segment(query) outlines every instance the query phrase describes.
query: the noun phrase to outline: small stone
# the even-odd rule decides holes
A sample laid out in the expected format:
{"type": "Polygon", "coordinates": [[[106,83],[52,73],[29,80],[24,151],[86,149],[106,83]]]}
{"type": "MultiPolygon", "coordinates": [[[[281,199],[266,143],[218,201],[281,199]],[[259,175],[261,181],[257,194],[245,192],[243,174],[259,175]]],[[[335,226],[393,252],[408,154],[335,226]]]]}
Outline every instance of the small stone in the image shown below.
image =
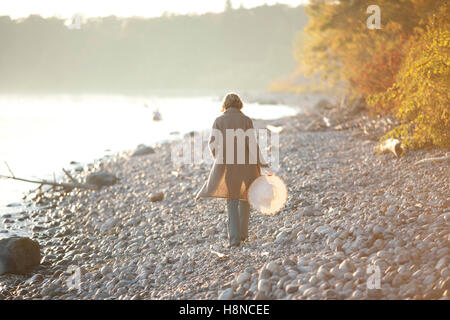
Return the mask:
{"type": "Polygon", "coordinates": [[[297,291],[298,289],[298,285],[294,284],[290,284],[286,286],[286,292],[289,294],[291,294],[297,291]]]}
{"type": "Polygon", "coordinates": [[[337,299],[338,297],[338,295],[335,290],[329,289],[327,290],[326,290],[324,294],[327,299],[337,299]]]}
{"type": "Polygon", "coordinates": [[[284,231],[280,233],[279,233],[276,238],[274,242],[277,243],[284,243],[288,241],[289,241],[290,237],[289,238],[289,233],[285,231],[284,231]]]}
{"type": "Polygon", "coordinates": [[[445,279],[447,280],[443,280],[440,285],[439,287],[440,289],[446,291],[444,290],[449,290],[450,288],[450,279],[445,279]]]}
{"type": "Polygon", "coordinates": [[[283,264],[288,266],[292,266],[290,267],[296,266],[296,262],[291,259],[287,258],[286,257],[283,261],[283,264]]]}
{"type": "Polygon", "coordinates": [[[323,235],[331,233],[334,230],[332,229],[328,226],[321,226],[316,229],[316,232],[323,235]]]}
{"type": "Polygon", "coordinates": [[[286,294],[284,290],[280,289],[276,289],[274,293],[273,292],[273,296],[277,299],[282,299],[286,294]]]}
{"type": "Polygon", "coordinates": [[[236,280],[238,284],[242,284],[247,281],[251,278],[251,275],[249,273],[245,272],[241,274],[237,277],[237,280],[236,280]]]}
{"type": "Polygon", "coordinates": [[[316,275],[318,279],[322,280],[326,280],[332,276],[327,269],[323,266],[321,266],[318,270],[316,275]]]}
{"type": "Polygon", "coordinates": [[[218,299],[221,300],[229,300],[233,298],[233,288],[228,288],[221,292],[218,299]]]}
{"type": "Polygon", "coordinates": [[[205,235],[210,236],[214,236],[212,235],[216,234],[216,228],[214,227],[212,227],[205,230],[205,235]]]}
{"type": "Polygon", "coordinates": [[[450,222],[450,212],[445,214],[444,213],[443,217],[446,222],[450,222]]]}
{"type": "Polygon", "coordinates": [[[376,240],[373,245],[375,248],[380,249],[384,247],[384,240],[382,239],[376,239],[376,240]]]}
{"type": "Polygon", "coordinates": [[[377,300],[382,298],[382,290],[380,289],[368,289],[367,292],[367,297],[370,299],[377,299],[377,300]]]}
{"type": "Polygon", "coordinates": [[[404,279],[402,275],[400,274],[398,274],[393,278],[392,283],[392,284],[394,287],[398,287],[404,283],[404,279]]]}
{"type": "Polygon", "coordinates": [[[441,277],[445,278],[449,278],[450,276],[450,267],[446,266],[448,267],[444,267],[441,271],[440,274],[441,272],[441,277]]]}
{"type": "Polygon", "coordinates": [[[155,192],[157,193],[152,193],[150,196],[150,201],[153,202],[162,201],[164,197],[164,193],[162,192],[155,192]]]}
{"type": "Polygon", "coordinates": [[[271,288],[272,286],[270,281],[265,279],[260,279],[258,283],[258,291],[262,291],[267,293],[271,291],[271,288]]]}
{"type": "Polygon", "coordinates": [[[279,263],[275,261],[270,262],[266,267],[272,274],[278,273],[277,272],[279,271],[280,267],[279,263]]]}
{"type": "Polygon", "coordinates": [[[426,285],[429,285],[433,283],[435,279],[435,277],[432,273],[432,275],[430,275],[425,278],[423,283],[426,285]]]}
{"type": "Polygon", "coordinates": [[[34,276],[25,281],[25,284],[29,285],[30,284],[37,282],[41,282],[44,278],[41,274],[34,274],[36,275],[32,275],[34,276]]]}
{"type": "Polygon", "coordinates": [[[399,264],[403,264],[408,262],[409,260],[409,255],[405,252],[400,254],[396,257],[396,262],[399,264]]]}
{"type": "Polygon", "coordinates": [[[339,270],[345,273],[348,272],[353,272],[355,271],[355,267],[354,266],[351,262],[350,260],[346,259],[339,265],[339,270]]]}
{"type": "Polygon", "coordinates": [[[118,220],[112,217],[105,222],[101,225],[100,230],[103,233],[113,228],[117,224],[118,220]]]}
{"type": "Polygon", "coordinates": [[[246,274],[247,273],[251,274],[256,271],[255,270],[253,267],[247,267],[245,270],[246,274]]]}
{"type": "Polygon", "coordinates": [[[109,266],[106,265],[102,267],[100,271],[100,273],[104,276],[108,275],[108,274],[112,273],[112,268],[109,266]]]}
{"type": "Polygon", "coordinates": [[[260,291],[258,291],[254,299],[255,300],[268,300],[269,298],[264,292],[260,291]]]}
{"type": "Polygon", "coordinates": [[[259,280],[263,279],[267,279],[271,277],[272,275],[272,274],[268,269],[263,267],[260,272],[259,275],[259,280]]]}
{"type": "Polygon", "coordinates": [[[318,289],[315,287],[311,287],[307,289],[303,292],[303,295],[308,296],[310,296],[316,293],[317,293],[318,289]]]}
{"type": "Polygon", "coordinates": [[[17,207],[21,206],[21,203],[16,202],[14,203],[10,203],[5,206],[7,207],[17,207]]]}
{"type": "Polygon", "coordinates": [[[307,217],[310,216],[314,216],[314,215],[316,211],[314,207],[315,206],[308,206],[303,209],[302,215],[307,217]]]}
{"type": "Polygon", "coordinates": [[[390,216],[394,216],[398,211],[398,208],[396,206],[392,205],[390,205],[386,211],[386,215],[390,216]]]}
{"type": "Polygon", "coordinates": [[[441,258],[438,262],[435,267],[438,271],[439,270],[445,266],[447,266],[447,261],[446,263],[447,257],[442,257],[444,258],[441,258]]]}
{"type": "Polygon", "coordinates": [[[361,299],[363,297],[363,293],[359,290],[355,290],[352,295],[352,298],[355,299],[361,299]]]}
{"type": "Polygon", "coordinates": [[[373,228],[372,232],[376,235],[382,234],[384,230],[382,229],[384,228],[379,225],[375,225],[373,228]]]}

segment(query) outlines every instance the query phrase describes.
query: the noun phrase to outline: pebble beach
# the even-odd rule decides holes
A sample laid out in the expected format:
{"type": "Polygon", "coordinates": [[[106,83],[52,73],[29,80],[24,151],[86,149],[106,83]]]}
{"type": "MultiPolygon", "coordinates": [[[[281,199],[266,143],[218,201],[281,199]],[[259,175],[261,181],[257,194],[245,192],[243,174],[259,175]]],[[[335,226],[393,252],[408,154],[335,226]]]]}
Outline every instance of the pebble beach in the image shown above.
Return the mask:
{"type": "Polygon", "coordinates": [[[273,216],[263,216],[252,209],[249,227],[249,239],[238,247],[228,248],[226,202],[222,199],[202,199],[195,202],[195,195],[209,175],[210,163],[175,166],[171,158],[171,151],[177,140],[152,146],[154,153],[132,156],[133,151],[124,151],[71,174],[80,182],[90,173],[102,170],[113,173],[120,181],[97,190],[75,189],[67,193],[48,191],[38,199],[46,204],[22,213],[22,218],[36,221],[31,238],[40,244],[42,257],[41,265],[25,275],[0,274],[0,299],[337,299],[450,299],[450,167],[448,161],[417,163],[422,159],[442,155],[442,150],[427,150],[408,152],[400,159],[389,153],[380,155],[373,153],[377,141],[362,133],[359,127],[311,126],[316,118],[311,115],[301,114],[276,120],[255,121],[255,126],[264,127],[268,124],[284,127],[280,137],[280,169],[276,172],[288,185],[289,197],[285,209],[273,216]]]}

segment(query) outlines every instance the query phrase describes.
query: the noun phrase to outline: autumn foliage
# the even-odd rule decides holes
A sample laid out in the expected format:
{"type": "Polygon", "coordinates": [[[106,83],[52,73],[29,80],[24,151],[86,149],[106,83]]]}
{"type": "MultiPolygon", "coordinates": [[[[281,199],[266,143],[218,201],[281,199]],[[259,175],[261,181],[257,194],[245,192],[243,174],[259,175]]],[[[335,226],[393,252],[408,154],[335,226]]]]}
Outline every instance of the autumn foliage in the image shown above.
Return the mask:
{"type": "Polygon", "coordinates": [[[448,148],[449,116],[448,94],[450,77],[448,73],[449,61],[449,22],[449,4],[443,0],[380,0],[376,1],[360,0],[341,0],[337,1],[311,0],[307,12],[311,20],[306,28],[309,41],[298,41],[295,52],[300,67],[306,74],[318,77],[330,85],[343,84],[351,97],[366,97],[368,111],[373,114],[392,113],[402,122],[402,126],[387,135],[401,138],[406,147],[420,148],[431,145],[448,148]],[[381,18],[381,29],[369,29],[365,23],[369,15],[366,11],[369,6],[375,4],[380,8],[381,18]]]}
{"type": "Polygon", "coordinates": [[[388,134],[385,138],[390,137],[402,138],[404,146],[415,148],[420,148],[430,146],[436,146],[446,148],[450,147],[450,31],[448,19],[450,13],[448,6],[443,6],[441,10],[430,18],[427,27],[414,38],[411,48],[406,59],[397,75],[395,83],[384,92],[380,94],[369,96],[368,101],[370,105],[374,106],[382,104],[391,106],[391,111],[404,123],[388,134]]]}

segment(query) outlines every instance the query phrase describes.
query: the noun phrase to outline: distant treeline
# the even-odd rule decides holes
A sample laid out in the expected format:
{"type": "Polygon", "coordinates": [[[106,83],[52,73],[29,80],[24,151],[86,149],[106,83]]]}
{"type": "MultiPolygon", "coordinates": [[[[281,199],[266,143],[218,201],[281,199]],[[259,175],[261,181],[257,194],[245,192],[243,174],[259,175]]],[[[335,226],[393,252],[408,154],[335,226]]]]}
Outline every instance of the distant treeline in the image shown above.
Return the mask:
{"type": "Polygon", "coordinates": [[[288,75],[295,66],[293,55],[293,42],[297,34],[308,22],[302,6],[294,8],[284,5],[273,5],[254,8],[230,10],[217,14],[163,16],[155,18],[119,18],[114,16],[84,20],[79,28],[71,30],[65,25],[65,21],[57,18],[44,18],[34,15],[22,20],[12,20],[6,16],[0,17],[0,88],[1,92],[18,91],[40,91],[143,92],[154,89],[264,89],[275,79],[288,75]]]}

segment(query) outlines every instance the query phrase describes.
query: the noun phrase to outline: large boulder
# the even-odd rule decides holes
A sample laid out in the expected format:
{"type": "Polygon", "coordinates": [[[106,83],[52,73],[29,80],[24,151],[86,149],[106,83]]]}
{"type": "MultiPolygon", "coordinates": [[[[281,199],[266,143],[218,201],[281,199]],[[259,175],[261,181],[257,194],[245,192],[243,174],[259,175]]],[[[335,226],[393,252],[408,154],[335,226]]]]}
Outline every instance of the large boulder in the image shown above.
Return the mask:
{"type": "Polygon", "coordinates": [[[155,153],[155,151],[152,147],[146,146],[139,146],[134,152],[132,155],[132,157],[134,157],[146,155],[155,153]]]}
{"type": "Polygon", "coordinates": [[[102,170],[102,171],[97,172],[89,174],[86,178],[86,183],[89,184],[94,185],[98,187],[107,186],[115,184],[119,179],[114,175],[108,172],[102,170]]]}
{"type": "Polygon", "coordinates": [[[329,100],[325,99],[321,99],[315,104],[314,109],[319,110],[325,110],[332,109],[333,105],[329,100]]]}
{"type": "Polygon", "coordinates": [[[6,273],[23,274],[29,271],[40,264],[41,256],[39,243],[31,239],[24,237],[12,237],[0,240],[0,274],[6,273]]]}

